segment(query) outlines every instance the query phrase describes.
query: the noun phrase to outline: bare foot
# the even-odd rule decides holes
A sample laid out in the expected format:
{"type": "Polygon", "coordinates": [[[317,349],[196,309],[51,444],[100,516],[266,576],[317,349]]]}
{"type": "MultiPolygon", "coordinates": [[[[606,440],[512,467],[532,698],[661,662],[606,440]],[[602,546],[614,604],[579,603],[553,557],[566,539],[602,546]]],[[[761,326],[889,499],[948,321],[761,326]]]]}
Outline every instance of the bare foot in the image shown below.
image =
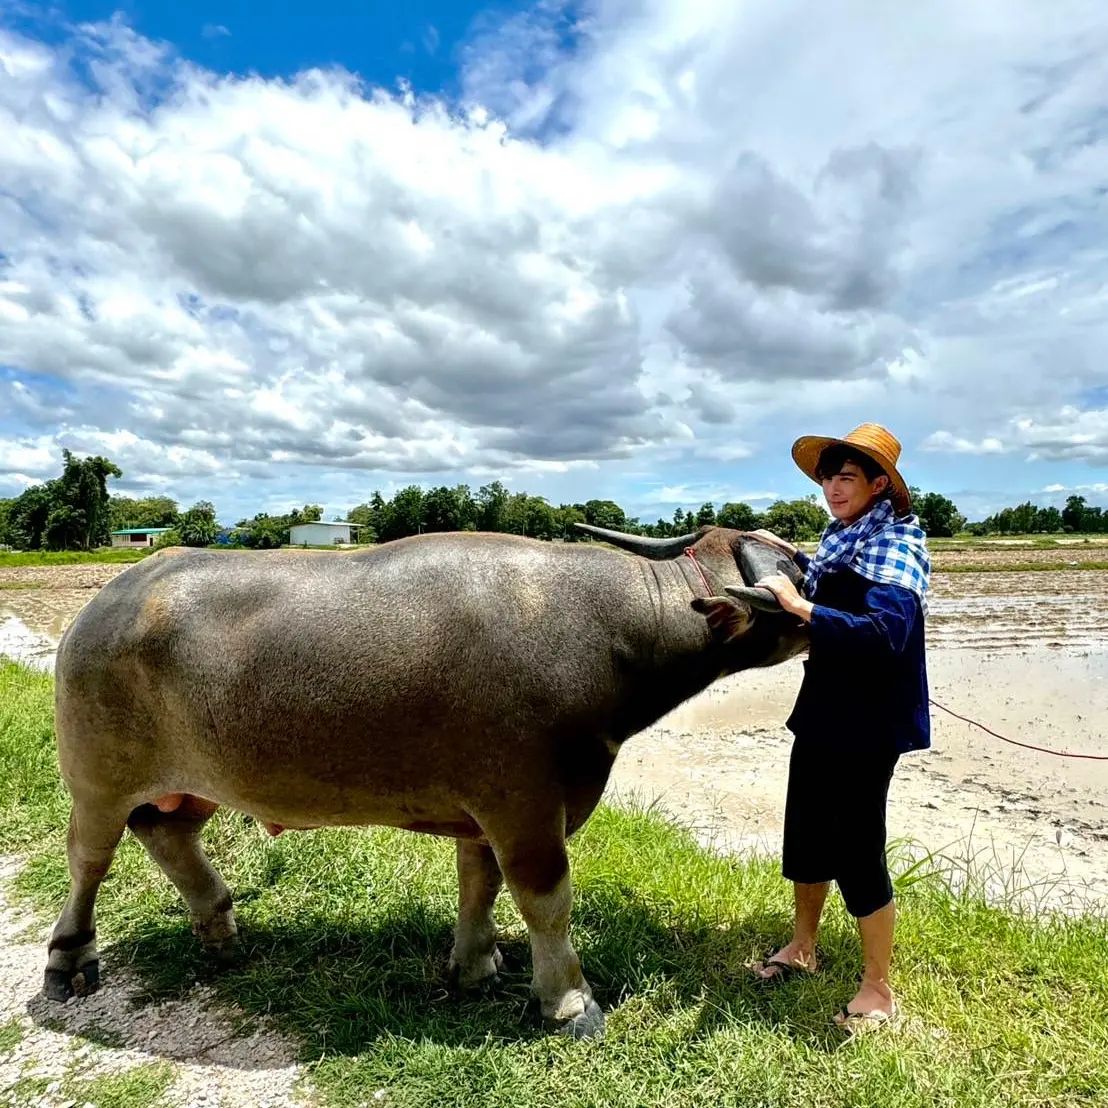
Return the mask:
{"type": "Polygon", "coordinates": [[[794,940],[782,948],[770,957],[754,964],[751,968],[757,978],[768,981],[789,976],[794,972],[813,974],[819,970],[813,947],[802,944],[794,940]]]}
{"type": "Polygon", "coordinates": [[[876,1023],[884,1022],[893,1018],[896,1013],[896,1004],[892,991],[885,982],[871,983],[863,981],[856,995],[847,1005],[844,1010],[836,1015],[835,1020],[840,1026],[845,1025],[851,1017],[868,1017],[876,1023]]]}

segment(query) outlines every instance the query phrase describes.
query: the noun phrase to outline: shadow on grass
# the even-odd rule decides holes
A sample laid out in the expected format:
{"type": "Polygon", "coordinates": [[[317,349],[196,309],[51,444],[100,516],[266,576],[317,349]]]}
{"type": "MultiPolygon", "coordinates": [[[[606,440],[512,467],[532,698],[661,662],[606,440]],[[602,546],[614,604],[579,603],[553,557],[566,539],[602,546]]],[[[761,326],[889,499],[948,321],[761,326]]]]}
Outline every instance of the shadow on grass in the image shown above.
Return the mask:
{"type": "MultiPolygon", "coordinates": [[[[370,925],[321,914],[282,921],[252,920],[248,905],[239,914],[246,954],[241,966],[218,969],[202,953],[180,912],[135,923],[103,951],[105,985],[93,1004],[118,981],[118,966],[137,974],[139,989],[130,996],[135,1009],[121,1038],[119,1027],[76,1026],[66,1010],[38,998],[29,1007],[36,1021],[113,1047],[126,1046],[172,1058],[182,1054],[160,1050],[158,1037],[146,1033],[141,1012],[149,1007],[184,999],[197,983],[213,987],[215,1000],[237,1011],[243,1035],[258,1028],[258,1018],[299,1044],[302,1061],[327,1056],[358,1056],[394,1039],[464,1048],[533,1041],[544,1037],[530,989],[531,956],[523,928],[503,932],[499,944],[505,960],[499,987],[489,994],[459,994],[448,989],[446,971],[454,921],[413,899],[399,913],[381,916],[370,925]]],[[[627,1003],[635,1009],[635,1021],[663,1020],[687,1012],[692,1035],[699,1038],[736,1022],[761,1022],[818,1048],[839,1043],[826,1022],[832,1008],[843,1001],[832,975],[768,987],[756,981],[746,965],[750,951],[771,949],[790,923],[781,911],[737,912],[732,922],[667,922],[671,906],[647,899],[629,886],[604,883],[578,890],[573,937],[595,995],[611,1019],[627,1003]]],[[[220,1063],[255,1068],[248,1052],[219,1058],[220,1063]]]]}

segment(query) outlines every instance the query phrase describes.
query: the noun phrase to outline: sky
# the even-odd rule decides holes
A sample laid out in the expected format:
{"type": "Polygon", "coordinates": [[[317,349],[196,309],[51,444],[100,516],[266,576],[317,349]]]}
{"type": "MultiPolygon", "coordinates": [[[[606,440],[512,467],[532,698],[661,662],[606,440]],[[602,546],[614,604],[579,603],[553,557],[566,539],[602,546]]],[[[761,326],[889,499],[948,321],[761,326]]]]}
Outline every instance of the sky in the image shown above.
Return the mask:
{"type": "Polygon", "coordinates": [[[646,522],[710,501],[745,500],[757,507],[817,490],[791,463],[788,447],[799,434],[842,435],[864,420],[886,423],[904,444],[901,469],[909,483],[949,495],[972,520],[1026,499],[1060,505],[1073,493],[1108,507],[1108,16],[1099,0],[983,0],[910,6],[785,0],[596,0],[488,5],[441,0],[382,3],[34,3],[0,0],[0,496],[59,473],[62,449],[107,455],[124,470],[115,492],[214,501],[222,521],[319,502],[333,519],[377,490],[498,480],[558,503],[609,497],[646,522]]]}

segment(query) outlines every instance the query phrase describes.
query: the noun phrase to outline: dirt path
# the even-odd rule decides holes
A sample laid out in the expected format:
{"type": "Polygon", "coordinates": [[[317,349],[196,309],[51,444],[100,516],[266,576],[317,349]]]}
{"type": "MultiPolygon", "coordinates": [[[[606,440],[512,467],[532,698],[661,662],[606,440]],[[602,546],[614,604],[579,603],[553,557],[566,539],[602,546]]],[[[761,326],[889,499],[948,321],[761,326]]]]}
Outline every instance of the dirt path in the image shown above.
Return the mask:
{"type": "Polygon", "coordinates": [[[135,1069],[172,1063],[164,1103],[201,1108],[288,1108],[299,1103],[295,1088],[299,1075],[296,1045],[253,1018],[254,1030],[248,1035],[240,1034],[231,1011],[212,1005],[211,989],[197,984],[184,999],[136,1006],[141,984],[125,965],[111,965],[111,988],[61,1006],[47,1001],[39,994],[47,933],[41,922],[9,900],[4,890],[18,871],[18,859],[0,856],[0,1024],[19,1027],[20,1040],[11,1050],[0,1053],[0,1104],[34,1105],[38,1108],[77,1108],[84,1105],[99,1079],[125,1074],[135,1069]]]}

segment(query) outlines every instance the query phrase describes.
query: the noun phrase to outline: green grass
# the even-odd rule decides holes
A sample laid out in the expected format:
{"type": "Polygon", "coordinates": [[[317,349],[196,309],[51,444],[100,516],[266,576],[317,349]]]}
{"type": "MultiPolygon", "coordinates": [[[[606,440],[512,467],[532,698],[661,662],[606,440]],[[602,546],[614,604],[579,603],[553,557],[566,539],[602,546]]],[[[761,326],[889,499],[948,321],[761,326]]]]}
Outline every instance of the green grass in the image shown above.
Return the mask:
{"type": "Polygon", "coordinates": [[[43,551],[9,552],[0,551],[0,568],[30,566],[44,566],[105,563],[110,564],[126,564],[140,561],[153,552],[151,548],[132,549],[126,548],[117,548],[91,551],[43,551]]]}
{"type": "Polygon", "coordinates": [[[15,1017],[0,1026],[0,1056],[10,1053],[23,1040],[23,1031],[20,1021],[15,1017]]]}
{"type": "Polygon", "coordinates": [[[45,582],[34,580],[22,580],[18,581],[0,581],[0,591],[28,590],[41,588],[45,586],[45,582]]]}
{"type": "MultiPolygon", "coordinates": [[[[497,905],[507,963],[504,988],[492,999],[457,999],[443,987],[456,899],[451,843],[391,830],[333,830],[269,838],[240,814],[219,813],[206,833],[210,852],[233,888],[250,959],[240,968],[214,977],[197,951],[182,903],[127,836],[97,906],[107,989],[112,987],[112,965],[128,964],[140,974],[150,999],[181,995],[200,977],[251,1016],[262,1016],[300,1042],[314,1088],[325,1105],[361,1106],[383,1088],[391,1105],[519,1106],[772,1105],[778,1108],[857,1108],[895,1104],[904,1108],[1073,1108],[1108,1103],[1108,919],[1024,916],[986,905],[972,882],[957,894],[938,876],[938,864],[899,865],[900,919],[895,980],[908,1019],[897,1033],[843,1046],[827,1019],[852,994],[859,961],[855,929],[835,899],[822,938],[826,966],[820,977],[768,988],[753,982],[744,965],[782,939],[790,923],[790,899],[773,860],[718,857],[700,848],[688,833],[648,812],[601,809],[574,840],[574,940],[599,1000],[609,1012],[608,1035],[602,1042],[574,1043],[540,1035],[528,1006],[529,956],[524,928],[508,897],[497,905]]],[[[10,665],[0,670],[0,849],[29,857],[17,886],[36,906],[53,913],[66,893],[64,831],[67,808],[52,762],[50,679],[10,665]]]]}
{"type": "Polygon", "coordinates": [[[66,1084],[66,1093],[79,1104],[91,1104],[96,1108],[151,1108],[161,1100],[164,1093],[173,1080],[174,1072],[172,1065],[163,1062],[137,1066],[121,1073],[108,1075],[89,1080],[73,1077],[66,1084]]]}
{"type": "Polygon", "coordinates": [[[944,574],[1008,572],[1044,572],[1103,571],[1108,570],[1108,561],[1080,560],[1072,562],[1061,559],[1045,562],[1022,561],[1014,557],[1011,561],[999,562],[963,563],[936,567],[936,572],[944,574]]]}

